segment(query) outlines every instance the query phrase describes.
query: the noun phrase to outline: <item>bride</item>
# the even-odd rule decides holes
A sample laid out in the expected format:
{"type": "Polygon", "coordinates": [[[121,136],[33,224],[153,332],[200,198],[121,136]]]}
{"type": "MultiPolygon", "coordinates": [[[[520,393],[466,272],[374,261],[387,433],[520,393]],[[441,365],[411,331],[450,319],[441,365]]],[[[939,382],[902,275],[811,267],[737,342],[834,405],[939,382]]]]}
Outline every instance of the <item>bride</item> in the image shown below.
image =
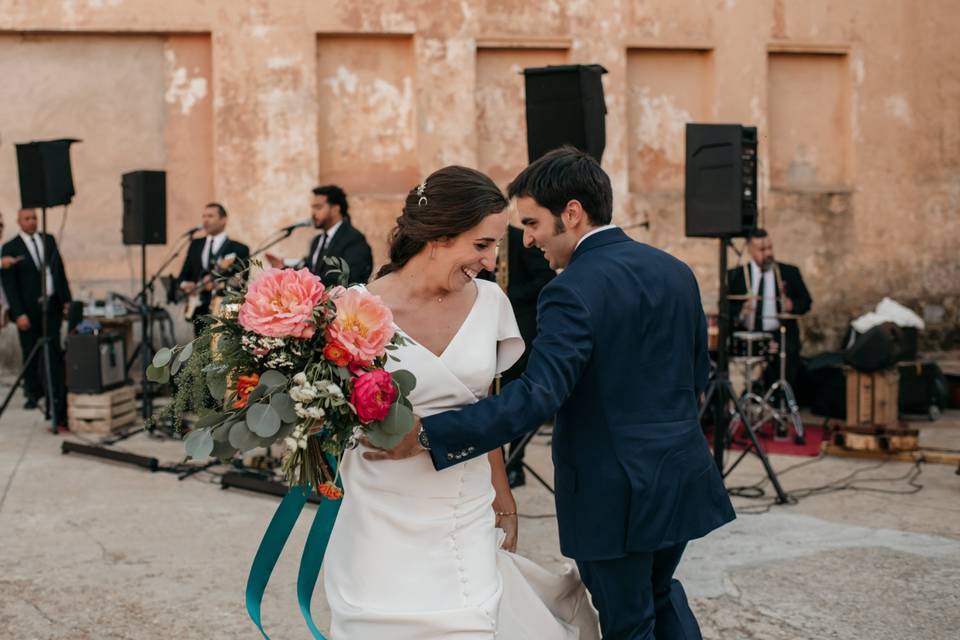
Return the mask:
{"type": "MultiPolygon", "coordinates": [[[[345,495],[325,556],[324,584],[332,615],[331,635],[334,640],[426,640],[448,638],[459,640],[593,640],[599,637],[596,617],[580,580],[572,570],[558,577],[517,554],[518,517],[500,449],[438,472],[426,452],[410,459],[372,463],[362,459],[363,446],[344,455],[341,470],[345,495]]],[[[507,297],[494,283],[476,279],[481,270],[494,268],[497,244],[508,226],[507,200],[491,180],[478,171],[453,165],[436,171],[409,194],[390,240],[390,261],[367,288],[391,308],[397,329],[410,343],[393,353],[399,360],[387,366],[410,370],[418,379],[410,399],[417,415],[426,416],[472,404],[487,394],[495,375],[509,368],[525,350],[507,297]]]]}

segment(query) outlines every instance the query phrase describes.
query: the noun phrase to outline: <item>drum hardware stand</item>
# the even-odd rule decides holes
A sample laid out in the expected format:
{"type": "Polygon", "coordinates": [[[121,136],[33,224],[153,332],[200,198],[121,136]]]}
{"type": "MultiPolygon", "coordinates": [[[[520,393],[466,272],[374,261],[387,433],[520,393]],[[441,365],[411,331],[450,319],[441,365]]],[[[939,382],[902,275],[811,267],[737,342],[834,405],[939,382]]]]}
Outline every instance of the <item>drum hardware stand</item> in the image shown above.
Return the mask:
{"type": "Polygon", "coordinates": [[[778,357],[779,377],[761,397],[757,394],[748,389],[741,401],[752,404],[751,416],[756,416],[754,421],[755,428],[772,419],[775,424],[775,433],[780,434],[782,425],[785,430],[789,430],[789,425],[793,426],[795,433],[794,443],[801,445],[805,443],[805,435],[804,426],[799,415],[799,409],[793,390],[786,378],[786,355],[785,343],[786,327],[781,324],[779,328],[780,342],[778,357]],[[773,397],[779,390],[780,394],[778,405],[773,405],[773,397]]]}
{"type": "Polygon", "coordinates": [[[790,499],[782,487],[772,466],[754,431],[749,415],[733,390],[729,377],[728,334],[730,311],[727,284],[727,252],[731,236],[721,236],[719,245],[719,275],[718,326],[719,332],[717,350],[717,360],[713,378],[707,386],[698,416],[701,420],[707,408],[713,406],[714,424],[714,440],[713,445],[714,459],[721,474],[725,479],[751,450],[759,458],[776,493],[778,505],[789,503],[790,499]],[[731,415],[738,415],[744,424],[751,443],[735,461],[725,471],[724,466],[724,454],[731,441],[730,430],[731,415]]]}

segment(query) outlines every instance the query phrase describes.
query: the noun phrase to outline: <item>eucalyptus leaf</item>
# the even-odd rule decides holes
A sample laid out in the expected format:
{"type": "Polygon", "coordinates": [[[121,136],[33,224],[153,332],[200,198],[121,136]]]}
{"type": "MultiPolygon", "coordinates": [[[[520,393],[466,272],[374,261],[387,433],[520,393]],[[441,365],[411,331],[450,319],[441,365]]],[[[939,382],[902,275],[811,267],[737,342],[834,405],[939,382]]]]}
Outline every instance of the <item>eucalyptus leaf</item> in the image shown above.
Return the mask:
{"type": "Polygon", "coordinates": [[[260,384],[250,393],[247,399],[247,405],[249,406],[255,404],[267,394],[268,389],[265,385],[260,384]]]}
{"type": "Polygon", "coordinates": [[[248,407],[246,418],[246,422],[249,429],[261,437],[267,438],[275,435],[281,426],[281,419],[277,412],[268,404],[255,404],[248,407]]]}
{"type": "Polygon", "coordinates": [[[208,389],[213,399],[219,402],[223,400],[225,396],[227,388],[226,375],[218,370],[210,370],[206,376],[206,381],[208,389]]]}
{"type": "Polygon", "coordinates": [[[210,456],[223,460],[227,460],[233,457],[237,450],[227,439],[221,440],[214,439],[214,445],[210,456]]]}
{"type": "Polygon", "coordinates": [[[393,449],[403,439],[403,435],[393,435],[385,432],[380,428],[375,426],[369,430],[367,434],[369,440],[374,446],[385,449],[393,449]]]}
{"type": "Polygon", "coordinates": [[[270,399],[270,405],[279,416],[284,423],[294,423],[299,419],[295,411],[295,406],[293,401],[287,393],[274,393],[270,399]]]}
{"type": "Polygon", "coordinates": [[[397,385],[402,396],[407,396],[416,388],[416,378],[410,371],[401,369],[393,372],[391,375],[394,381],[397,385]]]}
{"type": "Polygon", "coordinates": [[[186,436],[184,444],[187,453],[191,458],[198,459],[203,459],[209,457],[213,450],[214,446],[214,441],[209,431],[202,429],[195,429],[186,436]]]}
{"type": "Polygon", "coordinates": [[[172,350],[168,348],[161,348],[155,355],[151,363],[158,368],[164,367],[170,363],[173,355],[172,350]]]}
{"type": "Polygon", "coordinates": [[[234,423],[225,423],[211,428],[211,435],[216,442],[229,442],[229,434],[234,423]]]}
{"type": "Polygon", "coordinates": [[[182,364],[187,362],[192,355],[194,351],[194,347],[193,343],[187,343],[184,347],[177,355],[176,361],[182,364]]]}
{"type": "Polygon", "coordinates": [[[152,382],[159,382],[163,375],[165,367],[158,367],[151,364],[147,367],[146,373],[147,379],[152,382]]]}
{"type": "Polygon", "coordinates": [[[195,428],[199,429],[210,428],[224,421],[228,417],[227,414],[219,413],[214,412],[200,417],[196,422],[195,428]]]}
{"type": "Polygon", "coordinates": [[[385,419],[379,423],[379,426],[386,434],[403,436],[414,426],[414,416],[410,409],[399,403],[394,403],[385,419]]]}
{"type": "Polygon", "coordinates": [[[171,373],[169,367],[165,367],[160,370],[160,376],[154,381],[160,384],[166,384],[170,381],[171,373]]]}
{"type": "Polygon", "coordinates": [[[249,430],[245,422],[241,421],[233,424],[230,430],[229,438],[229,442],[233,447],[242,452],[246,452],[259,446],[259,438],[249,430]]]}
{"type": "Polygon", "coordinates": [[[282,386],[287,384],[288,380],[287,376],[275,370],[266,370],[260,377],[260,385],[264,385],[268,388],[282,386]]]}
{"type": "Polygon", "coordinates": [[[170,365],[170,373],[172,377],[177,374],[181,367],[182,362],[178,359],[174,359],[170,365]]]}

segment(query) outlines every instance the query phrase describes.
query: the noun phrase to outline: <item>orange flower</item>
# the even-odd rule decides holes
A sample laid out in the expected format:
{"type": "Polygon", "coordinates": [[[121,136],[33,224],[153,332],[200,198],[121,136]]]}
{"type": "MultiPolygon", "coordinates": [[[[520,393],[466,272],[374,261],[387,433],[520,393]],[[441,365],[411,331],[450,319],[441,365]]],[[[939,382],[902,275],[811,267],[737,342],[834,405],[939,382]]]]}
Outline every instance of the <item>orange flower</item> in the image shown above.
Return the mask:
{"type": "Polygon", "coordinates": [[[345,367],[349,365],[351,361],[351,355],[345,348],[335,341],[330,340],[325,347],[323,353],[325,358],[334,364],[340,367],[345,367]]]}
{"type": "Polygon", "coordinates": [[[328,482],[318,485],[317,489],[318,493],[329,500],[337,500],[341,499],[343,495],[343,491],[332,482],[328,482]]]}
{"type": "Polygon", "coordinates": [[[237,380],[236,391],[237,397],[233,404],[233,408],[239,409],[245,407],[250,393],[258,386],[260,377],[257,373],[249,375],[240,375],[237,380]]]}

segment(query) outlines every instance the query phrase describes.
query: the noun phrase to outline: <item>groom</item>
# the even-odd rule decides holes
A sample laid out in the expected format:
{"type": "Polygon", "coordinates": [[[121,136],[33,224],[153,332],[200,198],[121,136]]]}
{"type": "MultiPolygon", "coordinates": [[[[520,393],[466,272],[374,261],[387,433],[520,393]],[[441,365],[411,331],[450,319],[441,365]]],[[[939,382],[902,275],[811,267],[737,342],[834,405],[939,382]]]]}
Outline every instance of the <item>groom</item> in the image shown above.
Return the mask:
{"type": "Polygon", "coordinates": [[[695,276],[684,263],[655,248],[634,241],[612,224],[612,192],[609,178],[593,158],[568,146],[549,153],[528,166],[507,188],[520,213],[525,245],[540,247],[552,267],[564,271],[542,290],[538,304],[539,335],[533,343],[525,375],[504,387],[502,394],[465,408],[425,418],[394,450],[364,454],[370,459],[402,459],[428,450],[438,470],[494,450],[558,414],[552,439],[561,552],[575,560],[599,614],[604,639],[700,639],[699,628],[680,583],[672,578],[688,541],[705,535],[736,517],[698,423],[698,399],[707,382],[708,366],[705,320],[695,276]]]}

